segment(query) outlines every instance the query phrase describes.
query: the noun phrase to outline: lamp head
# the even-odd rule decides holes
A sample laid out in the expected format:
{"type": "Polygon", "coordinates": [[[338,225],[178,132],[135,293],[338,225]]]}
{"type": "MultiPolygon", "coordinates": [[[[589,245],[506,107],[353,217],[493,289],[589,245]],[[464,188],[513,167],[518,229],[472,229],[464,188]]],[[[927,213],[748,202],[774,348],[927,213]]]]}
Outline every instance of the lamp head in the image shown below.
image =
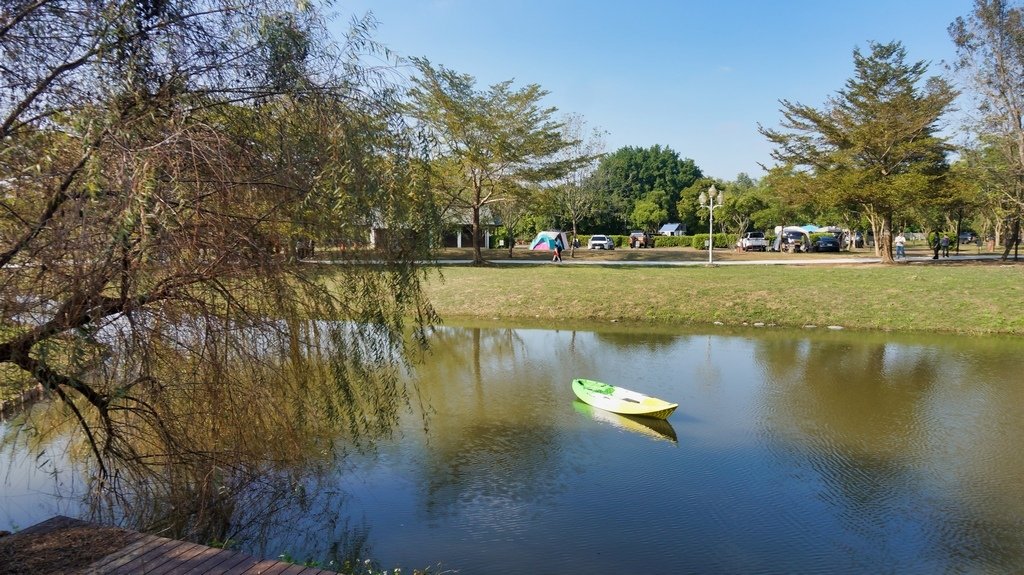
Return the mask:
{"type": "Polygon", "coordinates": [[[718,205],[722,204],[724,200],[724,191],[719,191],[713,183],[708,189],[709,199],[713,205],[717,200],[718,205]]]}

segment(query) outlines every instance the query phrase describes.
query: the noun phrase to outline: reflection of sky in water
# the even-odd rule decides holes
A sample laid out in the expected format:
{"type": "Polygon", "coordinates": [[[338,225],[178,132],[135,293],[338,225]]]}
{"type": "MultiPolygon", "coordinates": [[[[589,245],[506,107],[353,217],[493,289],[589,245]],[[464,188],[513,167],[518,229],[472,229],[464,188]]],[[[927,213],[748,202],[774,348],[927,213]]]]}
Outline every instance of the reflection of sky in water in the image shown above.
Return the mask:
{"type": "MultiPolygon", "coordinates": [[[[423,399],[436,411],[426,424],[415,410],[403,419],[400,433],[372,456],[352,457],[324,492],[347,491],[353,498],[337,510],[369,525],[370,550],[386,567],[421,568],[438,564],[467,573],[719,572],[879,572],[1011,571],[1023,567],[1024,463],[1015,446],[1024,429],[1024,391],[1018,383],[1024,344],[1018,340],[944,337],[900,338],[886,334],[756,331],[739,335],[671,334],[622,329],[604,333],[530,329],[445,329],[438,330],[432,352],[415,373],[423,399]],[[620,385],[681,404],[668,421],[677,442],[578,410],[568,382],[581,376],[620,385]]],[[[283,539],[265,551],[315,557],[330,541],[311,541],[301,552],[283,539]]],[[[42,503],[32,508],[20,525],[47,517],[42,503]]]]}
{"type": "MultiPolygon", "coordinates": [[[[64,466],[63,444],[50,447],[40,455],[33,454],[26,450],[8,447],[0,451],[0,479],[3,483],[0,492],[0,530],[11,530],[22,529],[57,514],[72,516],[78,515],[81,507],[75,498],[63,498],[59,496],[81,493],[83,486],[77,475],[68,471],[58,472],[56,466],[64,466]]],[[[0,438],[8,433],[7,425],[0,423],[0,438]]]]}

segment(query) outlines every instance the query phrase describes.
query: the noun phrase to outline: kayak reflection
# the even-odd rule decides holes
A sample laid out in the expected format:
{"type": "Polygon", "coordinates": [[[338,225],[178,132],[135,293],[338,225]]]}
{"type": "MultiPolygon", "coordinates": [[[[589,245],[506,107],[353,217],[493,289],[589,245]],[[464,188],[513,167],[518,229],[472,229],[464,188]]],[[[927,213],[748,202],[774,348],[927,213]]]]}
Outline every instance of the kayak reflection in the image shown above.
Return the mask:
{"type": "Polygon", "coordinates": [[[599,422],[629,431],[639,433],[655,439],[670,441],[675,445],[678,441],[676,433],[672,425],[666,420],[656,419],[645,417],[634,417],[614,413],[596,408],[577,399],[573,399],[573,407],[577,412],[589,416],[599,422]]]}

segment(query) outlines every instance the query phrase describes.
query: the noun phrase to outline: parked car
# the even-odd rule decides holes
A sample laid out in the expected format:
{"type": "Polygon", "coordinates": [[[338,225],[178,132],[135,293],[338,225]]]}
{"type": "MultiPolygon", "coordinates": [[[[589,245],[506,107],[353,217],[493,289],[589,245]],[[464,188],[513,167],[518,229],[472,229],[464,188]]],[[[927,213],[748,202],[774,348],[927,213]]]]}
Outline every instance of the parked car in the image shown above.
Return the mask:
{"type": "Polygon", "coordinates": [[[768,242],[763,232],[746,232],[737,242],[737,247],[743,251],[766,251],[768,247],[768,242]]]}
{"type": "Polygon", "coordinates": [[[812,251],[821,252],[829,252],[833,251],[836,252],[840,251],[840,243],[838,239],[830,235],[823,235],[812,241],[812,245],[811,247],[812,251]]]}
{"type": "Polygon", "coordinates": [[[967,231],[959,233],[959,241],[961,244],[970,243],[975,243],[976,239],[976,235],[973,232],[967,231]]]}
{"type": "Polygon", "coordinates": [[[654,238],[646,232],[640,231],[634,231],[630,233],[629,242],[630,248],[647,248],[654,247],[654,238]]]}
{"type": "Polygon", "coordinates": [[[614,250],[615,244],[612,238],[605,235],[592,235],[589,240],[588,245],[588,249],[614,250]]]}

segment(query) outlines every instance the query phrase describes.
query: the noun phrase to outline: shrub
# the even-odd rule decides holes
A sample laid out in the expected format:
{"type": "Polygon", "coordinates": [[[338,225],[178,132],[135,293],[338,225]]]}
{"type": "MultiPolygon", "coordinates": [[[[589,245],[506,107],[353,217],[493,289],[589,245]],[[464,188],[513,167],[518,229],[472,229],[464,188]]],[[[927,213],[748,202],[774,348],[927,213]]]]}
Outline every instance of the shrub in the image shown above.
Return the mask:
{"type": "MultiPolygon", "coordinates": [[[[716,233],[713,240],[715,248],[730,248],[734,247],[738,238],[738,234],[724,233],[716,233]]],[[[695,234],[691,240],[691,247],[698,249],[707,249],[706,243],[708,239],[708,234],[695,234]]]]}
{"type": "Polygon", "coordinates": [[[689,246],[690,238],[687,236],[671,236],[657,235],[655,241],[655,246],[660,247],[672,247],[689,246]]]}

